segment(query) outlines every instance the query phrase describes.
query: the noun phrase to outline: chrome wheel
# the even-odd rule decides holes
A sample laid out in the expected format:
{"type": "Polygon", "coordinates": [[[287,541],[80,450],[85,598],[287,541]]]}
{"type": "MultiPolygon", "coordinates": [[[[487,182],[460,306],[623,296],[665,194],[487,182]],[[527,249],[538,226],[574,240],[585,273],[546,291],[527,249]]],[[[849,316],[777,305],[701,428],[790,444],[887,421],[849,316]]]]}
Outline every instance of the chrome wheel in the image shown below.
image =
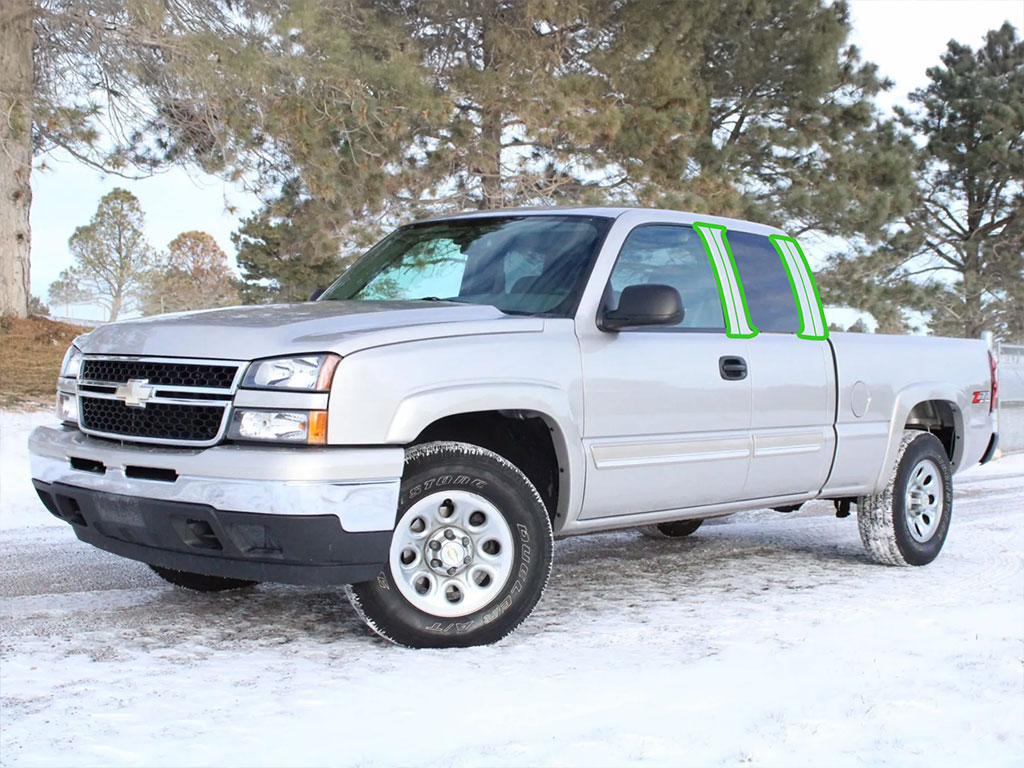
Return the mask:
{"type": "Polygon", "coordinates": [[[905,495],[905,514],[908,531],[914,540],[921,543],[927,542],[934,536],[941,520],[944,500],[943,481],[938,467],[931,459],[923,459],[915,465],[910,474],[905,495]]]}
{"type": "Polygon", "coordinates": [[[511,528],[499,510],[482,496],[470,492],[453,490],[428,495],[413,504],[398,521],[390,549],[391,574],[399,591],[417,609],[438,617],[456,617],[473,613],[486,605],[499,594],[511,575],[514,552],[511,528]]]}

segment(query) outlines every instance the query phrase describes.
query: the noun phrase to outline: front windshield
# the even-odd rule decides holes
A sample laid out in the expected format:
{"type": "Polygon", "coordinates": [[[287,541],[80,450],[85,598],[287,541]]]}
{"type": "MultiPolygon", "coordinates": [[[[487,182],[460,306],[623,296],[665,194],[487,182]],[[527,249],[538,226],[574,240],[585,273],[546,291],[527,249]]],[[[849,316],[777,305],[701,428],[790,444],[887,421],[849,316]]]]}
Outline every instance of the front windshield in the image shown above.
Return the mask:
{"type": "Polygon", "coordinates": [[[603,217],[546,215],[522,215],[457,219],[413,225],[398,230],[371,249],[326,290],[320,300],[439,300],[491,305],[509,314],[537,314],[567,316],[571,313],[589,271],[590,264],[612,221],[603,217]]]}

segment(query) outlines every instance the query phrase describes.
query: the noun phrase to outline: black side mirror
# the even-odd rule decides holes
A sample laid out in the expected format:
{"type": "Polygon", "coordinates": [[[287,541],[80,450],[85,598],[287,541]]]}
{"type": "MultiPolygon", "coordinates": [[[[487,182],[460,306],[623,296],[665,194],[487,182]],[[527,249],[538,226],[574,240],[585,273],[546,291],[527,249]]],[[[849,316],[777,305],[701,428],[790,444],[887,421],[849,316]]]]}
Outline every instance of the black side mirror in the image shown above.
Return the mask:
{"type": "Polygon", "coordinates": [[[310,295],[308,301],[312,302],[317,300],[320,296],[324,294],[327,289],[325,287],[321,287],[314,290],[310,295]]]}
{"type": "Polygon", "coordinates": [[[603,331],[616,331],[624,327],[643,326],[675,325],[682,321],[685,313],[680,294],[674,287],[660,284],[631,285],[623,289],[618,306],[615,310],[607,311],[600,317],[599,326],[603,331]]]}

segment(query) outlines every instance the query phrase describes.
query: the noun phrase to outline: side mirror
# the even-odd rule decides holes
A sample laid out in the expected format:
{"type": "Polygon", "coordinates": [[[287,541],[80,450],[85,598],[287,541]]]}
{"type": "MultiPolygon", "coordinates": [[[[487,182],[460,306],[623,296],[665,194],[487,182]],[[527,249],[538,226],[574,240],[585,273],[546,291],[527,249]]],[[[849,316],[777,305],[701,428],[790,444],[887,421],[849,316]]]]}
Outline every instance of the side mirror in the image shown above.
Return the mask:
{"type": "Polygon", "coordinates": [[[617,331],[625,327],[646,326],[675,325],[683,320],[685,312],[679,292],[671,286],[659,284],[631,285],[623,289],[617,309],[604,312],[599,321],[599,328],[604,331],[617,331]]]}
{"type": "Polygon", "coordinates": [[[325,287],[321,287],[314,290],[310,295],[308,301],[316,301],[319,297],[325,293],[327,289],[325,287]]]}

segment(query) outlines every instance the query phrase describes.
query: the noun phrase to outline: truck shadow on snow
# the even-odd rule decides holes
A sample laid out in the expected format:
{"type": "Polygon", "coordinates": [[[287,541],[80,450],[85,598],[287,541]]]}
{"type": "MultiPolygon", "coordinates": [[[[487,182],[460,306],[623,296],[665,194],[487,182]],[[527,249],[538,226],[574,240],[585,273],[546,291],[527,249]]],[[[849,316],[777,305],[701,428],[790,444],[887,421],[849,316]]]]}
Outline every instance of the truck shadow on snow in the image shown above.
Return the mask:
{"type": "MultiPolygon", "coordinates": [[[[667,608],[677,613],[695,611],[709,603],[730,603],[740,615],[762,603],[768,594],[808,592],[844,583],[855,573],[860,578],[877,570],[848,532],[837,537],[833,521],[814,519],[785,524],[710,524],[689,539],[652,540],[632,530],[556,541],[554,569],[543,599],[519,632],[504,642],[554,642],[562,631],[575,633],[613,613],[641,623],[667,608]]],[[[340,643],[374,647],[376,638],[350,607],[342,589],[286,586],[267,584],[228,593],[198,594],[163,585],[155,576],[144,581],[157,589],[147,590],[149,599],[131,606],[106,609],[107,619],[129,631],[136,648],[161,647],[188,642],[200,648],[278,648],[324,646],[340,643]]]]}

